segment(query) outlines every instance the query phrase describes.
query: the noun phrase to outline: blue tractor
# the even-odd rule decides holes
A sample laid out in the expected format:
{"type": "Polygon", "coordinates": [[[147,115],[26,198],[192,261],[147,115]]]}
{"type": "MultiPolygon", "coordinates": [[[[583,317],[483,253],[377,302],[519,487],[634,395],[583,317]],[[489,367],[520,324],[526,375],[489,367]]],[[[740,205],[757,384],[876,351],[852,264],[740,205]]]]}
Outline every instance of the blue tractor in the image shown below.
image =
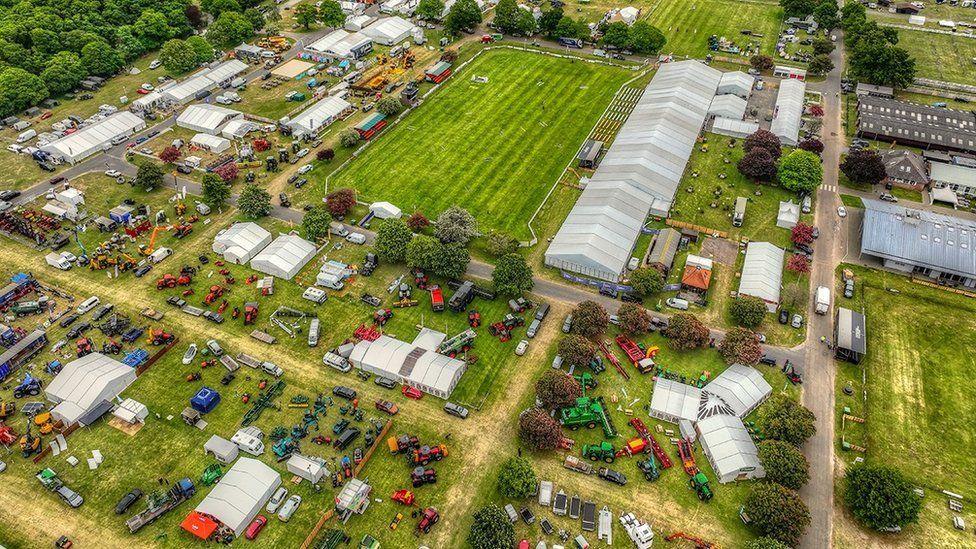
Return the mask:
{"type": "Polygon", "coordinates": [[[18,386],[14,388],[13,393],[14,398],[22,398],[29,395],[32,396],[37,396],[40,392],[42,383],[40,379],[34,377],[29,374],[27,374],[18,386]]]}

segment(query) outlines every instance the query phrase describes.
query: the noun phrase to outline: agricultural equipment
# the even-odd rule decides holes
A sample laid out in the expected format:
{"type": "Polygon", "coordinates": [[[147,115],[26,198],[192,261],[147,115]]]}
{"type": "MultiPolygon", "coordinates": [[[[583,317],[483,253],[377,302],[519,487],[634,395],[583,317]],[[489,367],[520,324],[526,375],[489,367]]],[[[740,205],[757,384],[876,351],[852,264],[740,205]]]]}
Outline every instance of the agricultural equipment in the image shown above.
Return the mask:
{"type": "Polygon", "coordinates": [[[491,335],[499,338],[501,342],[506,342],[511,339],[511,332],[518,327],[524,326],[524,318],[510,314],[506,314],[501,321],[493,323],[489,327],[489,332],[491,335]]]}
{"type": "Polygon", "coordinates": [[[419,439],[415,436],[404,434],[397,437],[389,437],[387,443],[392,454],[397,454],[406,452],[420,447],[419,439]]]}
{"type": "Polygon", "coordinates": [[[244,305],[244,317],[243,319],[244,325],[250,325],[256,322],[259,309],[258,304],[259,303],[251,301],[253,302],[246,302],[244,305]]]}
{"type": "Polygon", "coordinates": [[[176,287],[178,279],[170,273],[165,273],[162,278],[158,279],[156,284],[157,290],[176,287]]]}
{"type": "Polygon", "coordinates": [[[42,386],[42,381],[28,373],[18,385],[14,388],[13,393],[14,398],[17,399],[30,395],[31,396],[35,396],[39,394],[42,386]]]}
{"type": "Polygon", "coordinates": [[[415,498],[414,493],[410,491],[405,489],[395,491],[390,498],[395,502],[408,506],[412,506],[414,502],[415,498]]]}
{"type": "Polygon", "coordinates": [[[299,449],[299,443],[290,436],[287,436],[280,440],[273,445],[272,449],[278,460],[281,461],[289,457],[299,449]]]}
{"type": "Polygon", "coordinates": [[[273,402],[283,391],[285,384],[280,378],[273,384],[255,400],[253,407],[243,417],[241,425],[245,427],[258,419],[265,408],[273,406],[273,402]]]}
{"type": "Polygon", "coordinates": [[[429,532],[432,527],[439,521],[439,514],[436,509],[432,507],[428,507],[421,513],[421,517],[416,530],[425,534],[429,532]]]}
{"type": "Polygon", "coordinates": [[[12,427],[4,424],[0,424],[0,442],[3,446],[8,447],[17,441],[18,438],[12,427]]]}
{"type": "Polygon", "coordinates": [[[584,372],[583,374],[572,376],[577,380],[584,391],[594,389],[598,386],[598,382],[594,375],[588,372],[584,372]]]}
{"type": "Polygon", "coordinates": [[[54,429],[54,424],[52,416],[50,412],[44,412],[33,415],[33,424],[38,427],[39,433],[42,435],[50,434],[54,429]]]}
{"type": "Polygon", "coordinates": [[[802,374],[799,373],[794,366],[791,361],[787,360],[782,367],[782,371],[786,376],[789,381],[794,385],[802,384],[802,374]]]}
{"type": "Polygon", "coordinates": [[[213,463],[206,467],[200,479],[200,483],[205,486],[210,486],[214,484],[222,477],[223,473],[221,466],[217,463],[213,463]]]}
{"type": "Polygon", "coordinates": [[[643,474],[647,481],[656,481],[660,476],[660,470],[656,460],[652,454],[645,460],[641,460],[637,461],[637,467],[643,474]]]}
{"type": "Polygon", "coordinates": [[[710,488],[709,482],[705,474],[701,472],[697,472],[689,481],[689,487],[694,490],[701,501],[709,501],[714,495],[710,488]]]}
{"type": "Polygon", "coordinates": [[[0,401],[0,420],[6,419],[8,417],[12,415],[16,412],[16,402],[10,402],[0,401]]]}
{"type": "Polygon", "coordinates": [[[156,346],[171,344],[175,339],[174,335],[161,329],[150,329],[147,339],[147,343],[156,346]]]}
{"type": "Polygon", "coordinates": [[[219,285],[212,285],[209,290],[208,294],[204,297],[204,302],[206,305],[210,305],[214,303],[217,299],[222,297],[226,290],[223,286],[219,285]]]}
{"type": "Polygon", "coordinates": [[[189,477],[176,482],[168,491],[151,493],[147,498],[147,509],[127,520],[125,524],[129,528],[130,533],[134,533],[195,495],[196,489],[189,477]]]}
{"type": "Polygon", "coordinates": [[[616,431],[605,409],[605,403],[602,398],[594,398],[583,396],[576,399],[576,403],[573,407],[563,408],[560,412],[560,423],[572,430],[578,430],[581,425],[591,429],[600,424],[603,429],[605,436],[609,438],[616,436],[616,431]]]}
{"type": "Polygon", "coordinates": [[[33,421],[28,421],[26,430],[24,435],[21,437],[19,442],[22,454],[22,457],[27,458],[41,451],[41,438],[33,436],[31,429],[33,421]]]}
{"type": "Polygon", "coordinates": [[[481,317],[480,313],[476,310],[470,310],[468,316],[468,323],[471,328],[478,328],[481,324],[481,317]]]}
{"type": "Polygon", "coordinates": [[[104,354],[108,354],[115,355],[120,353],[122,349],[122,345],[112,339],[109,339],[103,343],[101,352],[104,354]]]}
{"type": "Polygon", "coordinates": [[[616,452],[611,443],[606,441],[604,441],[599,444],[587,444],[582,447],[582,457],[586,458],[592,461],[596,461],[601,460],[607,463],[613,463],[616,455],[616,452]]]}
{"type": "Polygon", "coordinates": [[[46,489],[57,494],[65,503],[74,508],[80,507],[84,500],[81,496],[66,486],[64,484],[55,472],[49,468],[45,468],[37,473],[36,477],[46,489]]]}
{"type": "Polygon", "coordinates": [[[8,311],[17,317],[41,313],[46,309],[49,301],[46,296],[41,296],[37,301],[25,301],[14,303],[8,311]]]}
{"type": "Polygon", "coordinates": [[[672,463],[670,457],[666,454],[661,446],[657,442],[641,419],[636,417],[631,419],[630,425],[634,427],[637,432],[639,437],[645,440],[650,446],[655,457],[661,464],[661,469],[667,469],[671,467],[672,463]]]}
{"type": "Polygon", "coordinates": [[[453,358],[459,354],[468,352],[472,347],[476,334],[471,328],[443,341],[437,350],[441,354],[449,356],[453,358]]]}
{"type": "Polygon", "coordinates": [[[695,462],[693,451],[693,446],[690,440],[686,438],[683,438],[678,441],[678,450],[685,472],[690,476],[694,477],[699,471],[695,462]]]}
{"type": "Polygon", "coordinates": [[[624,370],[616,356],[609,347],[608,341],[600,341],[598,345],[600,350],[606,358],[626,380],[630,379],[629,374],[624,370]]]}
{"type": "Polygon", "coordinates": [[[592,474],[594,471],[592,467],[588,462],[571,455],[566,455],[563,466],[568,469],[585,474],[592,474]]]}
{"type": "Polygon", "coordinates": [[[670,542],[679,539],[683,539],[691,542],[695,544],[695,549],[715,549],[716,545],[693,536],[691,536],[682,532],[676,532],[666,537],[664,540],[670,542]]]}
{"type": "Polygon", "coordinates": [[[437,478],[435,469],[426,469],[422,466],[417,466],[411,473],[411,481],[414,488],[420,487],[426,484],[436,483],[437,478]]]}
{"type": "Polygon", "coordinates": [[[393,317],[393,313],[391,309],[379,309],[374,312],[373,321],[376,325],[380,326],[384,326],[393,317]]]}
{"type": "Polygon", "coordinates": [[[410,457],[410,462],[414,464],[426,465],[430,463],[430,461],[439,461],[448,456],[448,451],[446,445],[440,444],[441,445],[433,446],[424,445],[413,450],[410,457]]]}
{"type": "MultiPolygon", "coordinates": [[[[655,365],[651,356],[636,343],[625,335],[621,334],[616,337],[615,341],[627,356],[640,373],[645,374],[655,370],[655,365]]],[[[654,350],[655,354],[657,349],[655,346],[654,350]]]]}

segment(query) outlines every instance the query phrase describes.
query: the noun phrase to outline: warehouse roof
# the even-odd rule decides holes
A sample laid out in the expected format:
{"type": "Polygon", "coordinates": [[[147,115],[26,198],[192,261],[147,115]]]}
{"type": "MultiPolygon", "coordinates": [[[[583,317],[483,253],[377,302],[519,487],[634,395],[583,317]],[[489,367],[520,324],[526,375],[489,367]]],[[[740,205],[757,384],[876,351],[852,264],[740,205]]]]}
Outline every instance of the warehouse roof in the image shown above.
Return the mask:
{"type": "Polygon", "coordinates": [[[62,138],[41,147],[42,150],[63,156],[70,159],[81,159],[101,150],[104,146],[109,145],[114,138],[132,133],[145,127],[145,121],[138,116],[128,111],[120,111],[62,138]]]}
{"type": "Polygon", "coordinates": [[[388,45],[400,41],[408,37],[416,26],[409,21],[401,17],[395,16],[379,19],[363,29],[362,33],[376,41],[388,45]]]}
{"type": "Polygon", "coordinates": [[[713,121],[712,132],[733,137],[745,137],[759,130],[759,124],[755,122],[749,122],[738,119],[733,119],[719,116],[713,121]]]}
{"type": "Polygon", "coordinates": [[[718,87],[721,90],[727,90],[732,87],[739,92],[747,95],[750,93],[755,82],[755,77],[741,71],[726,72],[722,74],[718,87]]]}
{"type": "Polygon", "coordinates": [[[785,253],[784,250],[768,242],[750,242],[747,248],[738,291],[741,294],[757,297],[769,303],[778,303],[779,299],[785,253]]]}
{"type": "Polygon", "coordinates": [[[770,131],[778,137],[783,144],[790,145],[797,145],[802,114],[804,106],[805,82],[797,79],[786,79],[781,81],[775,108],[775,115],[772,121],[770,131]]]}
{"type": "Polygon", "coordinates": [[[240,264],[248,261],[272,241],[271,233],[256,223],[250,222],[238,222],[228,228],[217,233],[212,248],[214,252],[223,255],[226,260],[240,264]]]}
{"type": "Polygon", "coordinates": [[[210,492],[196,507],[196,512],[209,514],[233,530],[237,536],[241,535],[269,498],[281,483],[280,474],[259,460],[245,457],[240,457],[210,492]]]}
{"type": "Polygon", "coordinates": [[[635,242],[648,215],[667,215],[722,73],[693,60],[664,64],[650,82],[580,197],[546,251],[546,264],[607,280],[616,280],[628,261],[635,242]]]}
{"type": "Polygon", "coordinates": [[[292,119],[288,124],[293,130],[310,134],[317,133],[319,129],[330,124],[343,113],[350,109],[351,105],[343,99],[337,96],[330,96],[319,101],[303,111],[292,119]]]}
{"type": "Polygon", "coordinates": [[[836,343],[839,348],[853,351],[860,354],[866,353],[866,326],[864,314],[839,306],[837,320],[837,339],[836,343]]]}
{"type": "Polygon", "coordinates": [[[860,96],[858,100],[858,131],[899,140],[923,143],[943,148],[972,151],[976,150],[976,114],[969,112],[871,96],[860,96]]]}
{"type": "Polygon", "coordinates": [[[930,180],[939,182],[967,187],[976,187],[976,169],[955,164],[937,163],[930,164],[930,180]]]}
{"type": "Polygon", "coordinates": [[[205,132],[211,134],[216,134],[221,126],[230,120],[243,117],[243,113],[217,105],[205,104],[193,104],[186,108],[179,116],[176,121],[177,125],[189,129],[200,132],[205,132]]]}
{"type": "Polygon", "coordinates": [[[753,410],[771,394],[771,388],[759,371],[753,368],[739,364],[733,364],[703,388],[706,393],[720,397],[733,411],[739,417],[744,417],[753,410]]]}
{"type": "Polygon", "coordinates": [[[658,378],[654,385],[650,406],[652,416],[661,415],[671,418],[676,418],[691,421],[698,420],[699,408],[702,398],[702,389],[676,381],[662,378],[658,378]]]}
{"type": "Polygon", "coordinates": [[[745,115],[748,102],[737,95],[729,94],[724,95],[718,95],[713,98],[708,110],[708,115],[734,119],[742,119],[745,115]]]}
{"type": "Polygon", "coordinates": [[[431,389],[449,395],[459,372],[463,372],[466,368],[465,362],[438,353],[430,348],[432,342],[438,339],[443,340],[445,334],[424,328],[413,342],[409,343],[384,335],[373,341],[363,340],[356,345],[350,358],[350,362],[357,366],[364,365],[369,369],[386,371],[391,378],[404,380],[412,385],[431,389]]]}
{"type": "Polygon", "coordinates": [[[911,209],[877,200],[863,199],[865,209],[861,243],[862,253],[890,260],[906,263],[966,277],[976,277],[976,222],[965,219],[932,212],[911,209]]]}
{"type": "Polygon", "coordinates": [[[371,42],[371,38],[360,32],[351,33],[342,29],[338,29],[307,46],[306,49],[312,51],[340,57],[353,57],[353,50],[366,44],[371,42]]]}
{"type": "Polygon", "coordinates": [[[738,417],[726,415],[717,415],[698,421],[696,426],[703,449],[708,455],[717,475],[720,479],[747,469],[761,469],[757,448],[742,421],[738,417]]]}
{"type": "Polygon", "coordinates": [[[46,398],[57,405],[51,410],[53,414],[68,425],[72,424],[107,401],[109,403],[136,379],[136,374],[133,368],[105,355],[95,352],[67,363],[60,372],[45,389],[46,398]]]}

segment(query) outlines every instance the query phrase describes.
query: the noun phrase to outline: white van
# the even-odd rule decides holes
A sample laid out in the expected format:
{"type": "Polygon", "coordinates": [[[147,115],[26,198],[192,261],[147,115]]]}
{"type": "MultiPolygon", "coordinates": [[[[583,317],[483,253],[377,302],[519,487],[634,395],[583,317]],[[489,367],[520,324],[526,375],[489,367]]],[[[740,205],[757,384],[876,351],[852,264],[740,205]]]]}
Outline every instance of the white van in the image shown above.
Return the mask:
{"type": "Polygon", "coordinates": [[[329,229],[332,234],[341,237],[348,236],[349,232],[342,223],[334,221],[330,223],[329,229]]]}
{"type": "Polygon", "coordinates": [[[250,426],[239,430],[232,436],[231,441],[237,445],[240,450],[249,454],[256,456],[262,455],[265,449],[263,441],[263,434],[258,427],[250,426]]]}
{"type": "Polygon", "coordinates": [[[323,358],[323,363],[343,373],[351,371],[351,366],[348,360],[339,355],[332,352],[327,352],[323,358]]]}
{"type": "Polygon", "coordinates": [[[319,337],[319,319],[315,318],[310,321],[308,336],[308,344],[311,348],[317,346],[319,337]]]}
{"type": "Polygon", "coordinates": [[[689,301],[679,298],[668,298],[665,302],[667,306],[675,309],[684,310],[689,310],[689,301]]]}
{"type": "Polygon", "coordinates": [[[16,140],[17,143],[24,143],[36,137],[37,133],[34,129],[29,129],[19,134],[16,140]]]}
{"type": "Polygon", "coordinates": [[[170,248],[163,247],[154,251],[148,258],[151,263],[157,264],[168,257],[173,254],[173,250],[170,248]]]}
{"type": "Polygon", "coordinates": [[[364,234],[360,233],[353,232],[348,235],[345,238],[348,242],[359,245],[365,244],[366,238],[364,234]]]}
{"type": "Polygon", "coordinates": [[[78,315],[84,314],[90,311],[96,307],[100,304],[100,299],[96,296],[92,296],[84,301],[77,307],[76,311],[78,315]]]}

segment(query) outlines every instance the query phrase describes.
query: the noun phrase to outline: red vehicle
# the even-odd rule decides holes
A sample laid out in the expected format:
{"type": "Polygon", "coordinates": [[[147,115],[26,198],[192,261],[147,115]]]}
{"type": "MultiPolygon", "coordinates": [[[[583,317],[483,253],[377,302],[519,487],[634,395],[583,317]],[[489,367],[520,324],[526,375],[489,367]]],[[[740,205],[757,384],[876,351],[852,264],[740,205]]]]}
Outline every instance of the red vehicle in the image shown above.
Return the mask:
{"type": "Polygon", "coordinates": [[[394,501],[404,505],[409,506],[413,505],[415,498],[414,493],[410,491],[405,489],[401,489],[394,492],[391,498],[394,501]]]}
{"type": "Polygon", "coordinates": [[[150,93],[149,91],[142,88],[140,88],[136,90],[136,93],[143,95],[149,94],[150,93]]]}
{"type": "Polygon", "coordinates": [[[40,116],[40,120],[45,120],[49,118],[53,115],[52,111],[47,111],[40,116]]]}
{"type": "Polygon", "coordinates": [[[385,400],[377,400],[375,404],[377,409],[386,413],[392,416],[398,413],[398,408],[396,404],[385,400]]]}
{"type": "Polygon", "coordinates": [[[245,538],[249,540],[254,540],[256,538],[266,525],[268,521],[266,517],[262,515],[258,515],[251,523],[246,530],[245,534],[245,538]]]}
{"type": "Polygon", "coordinates": [[[530,549],[530,545],[528,541],[524,539],[519,542],[518,549],[530,549]]]}
{"type": "Polygon", "coordinates": [[[414,387],[403,385],[402,388],[402,394],[407,397],[414,399],[419,400],[423,397],[423,393],[418,389],[414,387]]]}
{"type": "Polygon", "coordinates": [[[439,286],[435,286],[430,290],[431,294],[431,300],[432,310],[436,312],[444,311],[444,303],[442,290],[439,286]]]}

